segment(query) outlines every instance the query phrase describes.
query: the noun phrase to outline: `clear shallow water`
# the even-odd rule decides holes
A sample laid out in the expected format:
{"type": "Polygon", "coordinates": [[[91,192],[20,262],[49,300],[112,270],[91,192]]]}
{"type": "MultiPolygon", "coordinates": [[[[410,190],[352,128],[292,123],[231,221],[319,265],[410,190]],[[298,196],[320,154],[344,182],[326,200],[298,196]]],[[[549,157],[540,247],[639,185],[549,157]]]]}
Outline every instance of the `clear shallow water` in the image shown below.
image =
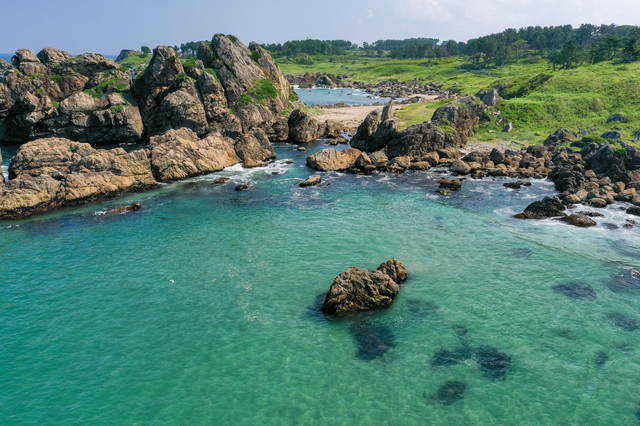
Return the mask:
{"type": "MultiPolygon", "coordinates": [[[[364,90],[345,88],[333,88],[335,89],[319,88],[305,89],[296,87],[295,89],[301,100],[304,104],[309,106],[320,105],[331,105],[339,103],[343,103],[349,105],[369,105],[377,103],[387,103],[392,99],[373,95],[365,92],[364,90]]],[[[405,98],[398,98],[399,102],[405,98]]]]}
{"type": "MultiPolygon", "coordinates": [[[[294,185],[312,174],[304,165],[305,156],[326,146],[310,144],[307,153],[296,152],[293,144],[276,145],[278,161],[267,168],[246,170],[237,166],[219,173],[100,203],[0,224],[0,251],[3,255],[0,301],[0,416],[3,424],[402,424],[475,425],[498,424],[546,424],[637,425],[635,413],[640,405],[640,331],[623,331],[607,318],[612,311],[640,319],[640,294],[613,293],[606,285],[612,274],[640,265],[638,230],[577,229],[552,221],[522,222],[509,217],[553,188],[547,181],[519,191],[502,188],[502,180],[465,182],[461,192],[445,199],[434,193],[438,178],[431,173],[413,172],[401,177],[324,174],[321,187],[301,188],[294,185]],[[334,277],[352,265],[372,269],[393,256],[403,261],[411,274],[391,309],[331,322],[318,312],[317,296],[328,290],[334,277]],[[427,361],[441,348],[458,349],[462,344],[491,346],[508,355],[513,364],[504,381],[487,379],[473,358],[451,367],[432,368],[427,361]],[[382,331],[389,350],[367,362],[354,335],[364,324],[382,331]],[[450,405],[433,405],[427,397],[450,379],[466,384],[465,398],[450,405]],[[553,291],[553,286],[569,281],[591,285],[598,297],[592,301],[574,300],[553,291]],[[139,201],[144,209],[130,214],[108,215],[110,208],[139,201]],[[255,185],[251,190],[236,193],[233,189],[241,181],[255,185]],[[218,187],[211,182],[224,174],[234,181],[218,187]],[[610,357],[604,365],[595,366],[599,351],[610,357]]],[[[620,225],[628,216],[608,208],[606,221],[620,225]]]]}

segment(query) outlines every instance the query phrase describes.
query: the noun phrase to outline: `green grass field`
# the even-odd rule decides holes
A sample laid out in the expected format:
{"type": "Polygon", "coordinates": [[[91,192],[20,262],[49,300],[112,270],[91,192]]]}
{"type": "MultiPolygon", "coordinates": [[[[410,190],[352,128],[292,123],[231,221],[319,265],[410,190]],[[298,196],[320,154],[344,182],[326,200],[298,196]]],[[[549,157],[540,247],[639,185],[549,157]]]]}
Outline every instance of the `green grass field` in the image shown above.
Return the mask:
{"type": "MultiPolygon", "coordinates": [[[[626,64],[607,62],[566,70],[553,70],[549,63],[542,59],[537,63],[528,63],[522,60],[506,64],[502,67],[483,69],[482,64],[475,66],[456,58],[429,60],[390,60],[354,56],[346,63],[324,61],[309,65],[283,63],[279,65],[284,74],[303,74],[307,72],[325,72],[335,74],[349,74],[349,80],[371,83],[394,79],[409,81],[421,77],[428,81],[444,84],[443,89],[457,89],[463,94],[474,94],[483,89],[504,84],[511,85],[506,91],[512,97],[503,101],[494,111],[500,111],[504,123],[498,126],[493,123],[481,129],[477,136],[477,140],[517,140],[521,142],[539,143],[559,127],[574,130],[596,128],[596,135],[615,128],[621,132],[623,141],[631,142],[633,133],[640,130],[640,62],[626,64]],[[630,116],[627,123],[606,123],[607,118],[618,112],[630,116]],[[508,121],[514,124],[514,133],[507,134],[499,132],[508,121]]],[[[439,101],[434,103],[409,105],[396,112],[402,128],[429,119],[434,110],[447,102],[439,101]]]]}

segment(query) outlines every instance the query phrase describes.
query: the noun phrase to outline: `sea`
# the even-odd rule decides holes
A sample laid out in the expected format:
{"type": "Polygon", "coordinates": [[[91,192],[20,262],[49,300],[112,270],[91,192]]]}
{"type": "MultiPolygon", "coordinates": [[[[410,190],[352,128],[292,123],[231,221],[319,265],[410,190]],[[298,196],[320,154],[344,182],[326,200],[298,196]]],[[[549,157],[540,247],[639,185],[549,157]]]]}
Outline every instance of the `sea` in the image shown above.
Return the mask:
{"type": "Polygon", "coordinates": [[[397,101],[401,101],[407,98],[394,98],[382,97],[375,94],[367,93],[363,90],[348,88],[300,88],[296,86],[295,91],[299,96],[301,101],[308,106],[327,105],[333,105],[338,103],[342,103],[348,105],[362,105],[385,104],[392,100],[397,101]]]}
{"type": "MultiPolygon", "coordinates": [[[[302,189],[298,183],[316,173],[305,166],[306,156],[329,147],[321,140],[306,145],[306,153],[289,143],[273,144],[277,159],[266,166],[247,170],[237,165],[220,172],[137,193],[21,219],[0,221],[1,284],[0,300],[0,421],[3,425],[80,424],[103,425],[317,425],[637,425],[640,405],[640,225],[631,226],[620,202],[603,209],[594,228],[576,228],[554,220],[524,221],[512,218],[533,201],[555,192],[549,180],[533,180],[532,186],[516,190],[503,187],[508,178],[465,179],[461,191],[444,196],[435,192],[445,170],[407,171],[404,175],[323,173],[321,185],[302,189]],[[372,270],[393,257],[405,263],[409,276],[390,309],[338,318],[324,316],[319,308],[335,277],[352,266],[372,270]],[[140,211],[114,215],[110,210],[135,202],[143,204],[140,211]],[[213,184],[221,175],[231,179],[226,184],[213,184]],[[234,191],[243,182],[251,186],[247,191],[234,191]]],[[[1,146],[4,167],[15,148],[1,146]]]]}

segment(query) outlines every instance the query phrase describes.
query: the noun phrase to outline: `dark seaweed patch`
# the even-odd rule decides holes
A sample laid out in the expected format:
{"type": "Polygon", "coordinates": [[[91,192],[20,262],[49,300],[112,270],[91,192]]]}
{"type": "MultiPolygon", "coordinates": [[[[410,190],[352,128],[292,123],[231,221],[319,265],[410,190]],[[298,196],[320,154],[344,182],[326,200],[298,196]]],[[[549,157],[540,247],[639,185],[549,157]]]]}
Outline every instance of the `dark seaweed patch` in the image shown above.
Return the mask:
{"type": "Polygon", "coordinates": [[[444,385],[439,388],[435,393],[425,396],[432,403],[438,403],[444,405],[449,405],[464,398],[464,394],[466,390],[466,386],[464,383],[456,381],[447,381],[444,385]]]}
{"type": "Polygon", "coordinates": [[[590,286],[582,284],[576,283],[562,283],[564,284],[559,284],[553,287],[554,292],[558,293],[570,298],[580,300],[595,300],[597,297],[596,293],[590,286]]]}
{"type": "Polygon", "coordinates": [[[449,351],[443,348],[436,352],[434,356],[429,360],[429,364],[433,367],[438,367],[451,366],[459,364],[473,357],[474,353],[473,349],[467,345],[463,347],[453,351],[449,351]]]}
{"type": "Polygon", "coordinates": [[[623,273],[613,276],[606,284],[609,289],[616,293],[636,293],[640,292],[640,272],[633,270],[628,270],[623,273]]]}
{"type": "Polygon", "coordinates": [[[395,346],[395,337],[391,328],[384,325],[366,323],[362,323],[352,327],[351,330],[354,341],[357,347],[356,358],[369,362],[384,355],[387,351],[395,346]]]}
{"type": "Polygon", "coordinates": [[[594,362],[597,367],[601,367],[602,366],[609,360],[609,356],[606,352],[602,351],[599,351],[596,355],[595,361],[594,362]]]}
{"type": "Polygon", "coordinates": [[[451,326],[453,330],[459,338],[463,338],[467,336],[468,330],[466,326],[459,324],[455,324],[451,326]]]}
{"type": "Polygon", "coordinates": [[[606,317],[618,327],[626,331],[634,331],[639,328],[637,322],[633,319],[623,314],[619,313],[609,313],[606,317]]]}
{"type": "Polygon", "coordinates": [[[530,249],[526,248],[516,248],[511,250],[512,255],[518,258],[525,259],[527,259],[531,257],[533,253],[534,252],[530,249]]]}
{"type": "Polygon", "coordinates": [[[416,299],[410,299],[406,301],[407,305],[407,310],[410,316],[415,319],[420,319],[425,318],[431,316],[435,314],[439,308],[439,306],[433,302],[416,299]]]}
{"type": "Polygon", "coordinates": [[[486,377],[492,380],[505,380],[507,372],[508,372],[512,364],[511,359],[506,354],[499,352],[496,348],[484,346],[477,349],[478,365],[486,377]]]}
{"type": "Polygon", "coordinates": [[[306,317],[318,321],[327,321],[328,319],[321,310],[321,307],[323,304],[327,293],[325,292],[315,297],[314,302],[306,308],[305,313],[306,311],[306,317]]]}

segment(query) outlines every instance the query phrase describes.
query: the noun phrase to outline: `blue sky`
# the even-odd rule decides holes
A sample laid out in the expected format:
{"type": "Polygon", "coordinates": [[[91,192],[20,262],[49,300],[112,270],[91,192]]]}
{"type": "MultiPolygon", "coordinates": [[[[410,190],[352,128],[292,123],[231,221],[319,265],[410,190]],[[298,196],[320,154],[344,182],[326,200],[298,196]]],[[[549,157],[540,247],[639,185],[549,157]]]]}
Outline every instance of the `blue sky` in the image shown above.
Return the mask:
{"type": "Polygon", "coordinates": [[[463,41],[509,28],[536,25],[544,26],[570,24],[578,27],[581,23],[640,24],[640,0],[397,0],[393,1],[329,0],[318,2],[283,0],[276,2],[249,0],[206,1],[128,0],[95,1],[91,0],[23,0],[1,2],[0,53],[10,53],[23,47],[37,51],[48,46],[59,48],[75,54],[86,52],[114,54],[125,48],[137,49],[141,46],[173,45],[196,40],[209,40],[214,33],[235,34],[247,45],[250,41],[266,43],[308,38],[333,39],[347,39],[359,44],[380,39],[426,37],[463,41]]]}

